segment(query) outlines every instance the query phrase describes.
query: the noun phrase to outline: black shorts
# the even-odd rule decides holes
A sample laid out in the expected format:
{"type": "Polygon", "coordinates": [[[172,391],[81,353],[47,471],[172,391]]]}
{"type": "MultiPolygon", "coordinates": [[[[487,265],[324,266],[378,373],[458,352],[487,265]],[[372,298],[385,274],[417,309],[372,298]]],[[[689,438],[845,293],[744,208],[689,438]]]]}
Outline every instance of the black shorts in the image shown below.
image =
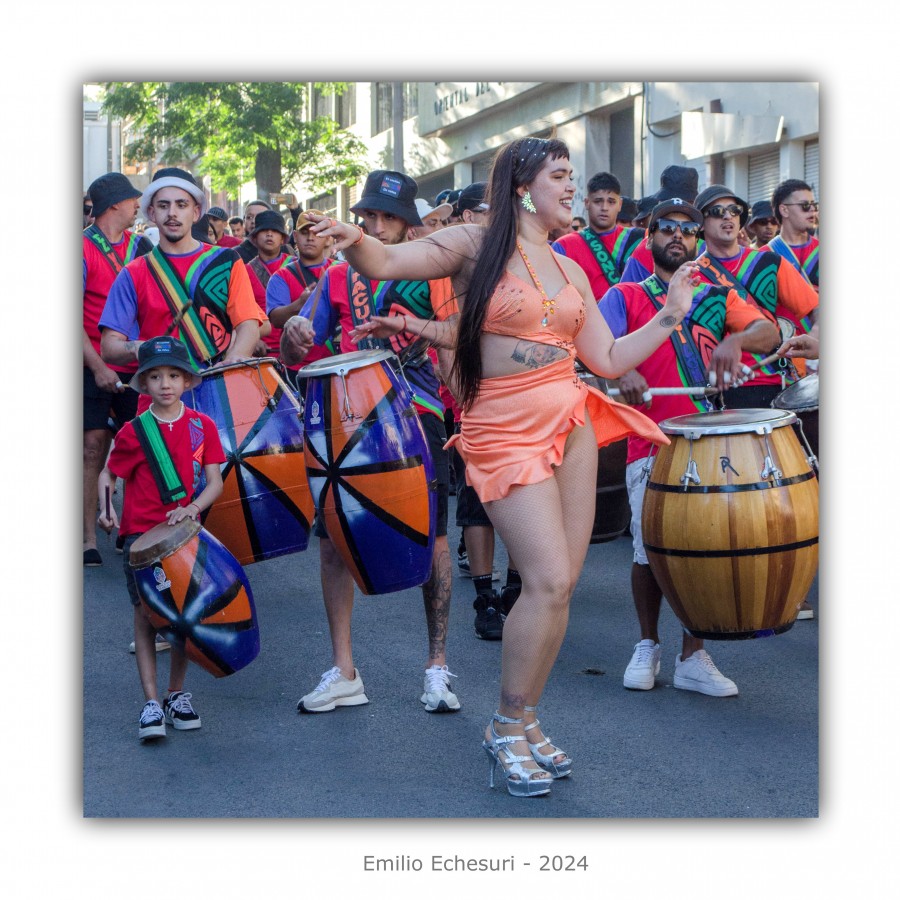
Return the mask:
{"type": "MultiPolygon", "coordinates": [[[[454,471],[457,489],[456,526],[462,528],[476,526],[493,526],[474,488],[467,484],[465,474],[465,464],[457,450],[452,454],[454,471]]],[[[458,422],[455,429],[458,434],[460,427],[458,422]]]]}
{"type": "Polygon", "coordinates": [[[123,393],[103,391],[97,386],[93,373],[87,367],[83,367],[83,431],[107,429],[114,432],[136,416],[139,393],[128,387],[123,393]]]}
{"type": "MultiPolygon", "coordinates": [[[[447,536],[449,494],[449,454],[444,448],[447,438],[443,419],[431,413],[419,414],[433,461],[437,486],[437,510],[436,537],[447,536]]],[[[313,534],[317,537],[325,539],[328,535],[321,517],[317,515],[313,527],[313,534]]]]}

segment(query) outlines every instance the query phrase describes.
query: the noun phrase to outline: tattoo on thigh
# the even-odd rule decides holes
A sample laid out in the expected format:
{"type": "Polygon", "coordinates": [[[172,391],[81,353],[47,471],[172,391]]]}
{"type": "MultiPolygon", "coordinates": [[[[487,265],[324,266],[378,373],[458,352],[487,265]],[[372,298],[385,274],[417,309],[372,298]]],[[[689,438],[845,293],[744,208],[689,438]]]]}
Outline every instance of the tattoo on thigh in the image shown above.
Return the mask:
{"type": "Polygon", "coordinates": [[[512,360],[532,369],[536,369],[548,365],[569,355],[563,350],[553,346],[528,342],[518,342],[511,355],[512,360]]]}

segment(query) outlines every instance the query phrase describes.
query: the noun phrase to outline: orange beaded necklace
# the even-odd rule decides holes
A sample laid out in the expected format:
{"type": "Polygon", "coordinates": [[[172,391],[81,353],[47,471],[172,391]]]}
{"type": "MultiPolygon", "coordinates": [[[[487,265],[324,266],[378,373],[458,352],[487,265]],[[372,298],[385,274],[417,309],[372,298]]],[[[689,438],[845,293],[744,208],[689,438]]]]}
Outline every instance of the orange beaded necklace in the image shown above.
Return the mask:
{"type": "Polygon", "coordinates": [[[555,314],[556,310],[556,306],[555,299],[550,299],[527,256],[520,242],[516,241],[516,246],[528,271],[530,276],[541,295],[542,300],[543,316],[541,323],[542,328],[548,326],[549,322],[549,316],[555,314]]]}

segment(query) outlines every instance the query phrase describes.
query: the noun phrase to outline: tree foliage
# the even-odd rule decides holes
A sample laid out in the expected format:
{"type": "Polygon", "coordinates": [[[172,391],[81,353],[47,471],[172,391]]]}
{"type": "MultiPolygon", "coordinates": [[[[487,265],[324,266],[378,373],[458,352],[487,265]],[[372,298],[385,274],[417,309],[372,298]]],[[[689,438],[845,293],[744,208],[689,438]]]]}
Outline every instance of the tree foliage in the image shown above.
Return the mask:
{"type": "MultiPolygon", "coordinates": [[[[303,113],[307,106],[306,84],[289,82],[233,83],[171,82],[105,82],[104,112],[133,123],[139,136],[124,149],[127,156],[134,161],[157,161],[166,165],[183,165],[200,174],[209,174],[214,190],[224,190],[232,197],[238,197],[241,183],[255,177],[259,193],[280,193],[284,185],[299,181],[314,192],[332,189],[338,183],[354,184],[367,170],[365,143],[328,117],[311,118],[303,113]]],[[[324,93],[343,93],[347,83],[317,83],[316,88],[324,93]]]]}

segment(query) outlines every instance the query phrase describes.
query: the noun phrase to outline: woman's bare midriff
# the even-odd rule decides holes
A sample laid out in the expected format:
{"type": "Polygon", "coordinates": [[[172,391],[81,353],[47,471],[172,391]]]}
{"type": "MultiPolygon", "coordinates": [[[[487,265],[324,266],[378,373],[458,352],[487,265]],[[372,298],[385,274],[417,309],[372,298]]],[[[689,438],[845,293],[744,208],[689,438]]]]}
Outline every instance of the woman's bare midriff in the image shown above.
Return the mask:
{"type": "Polygon", "coordinates": [[[481,338],[482,363],[483,367],[482,377],[486,379],[518,374],[541,368],[567,358],[569,354],[565,349],[540,342],[531,341],[512,336],[484,333],[481,338]]]}

